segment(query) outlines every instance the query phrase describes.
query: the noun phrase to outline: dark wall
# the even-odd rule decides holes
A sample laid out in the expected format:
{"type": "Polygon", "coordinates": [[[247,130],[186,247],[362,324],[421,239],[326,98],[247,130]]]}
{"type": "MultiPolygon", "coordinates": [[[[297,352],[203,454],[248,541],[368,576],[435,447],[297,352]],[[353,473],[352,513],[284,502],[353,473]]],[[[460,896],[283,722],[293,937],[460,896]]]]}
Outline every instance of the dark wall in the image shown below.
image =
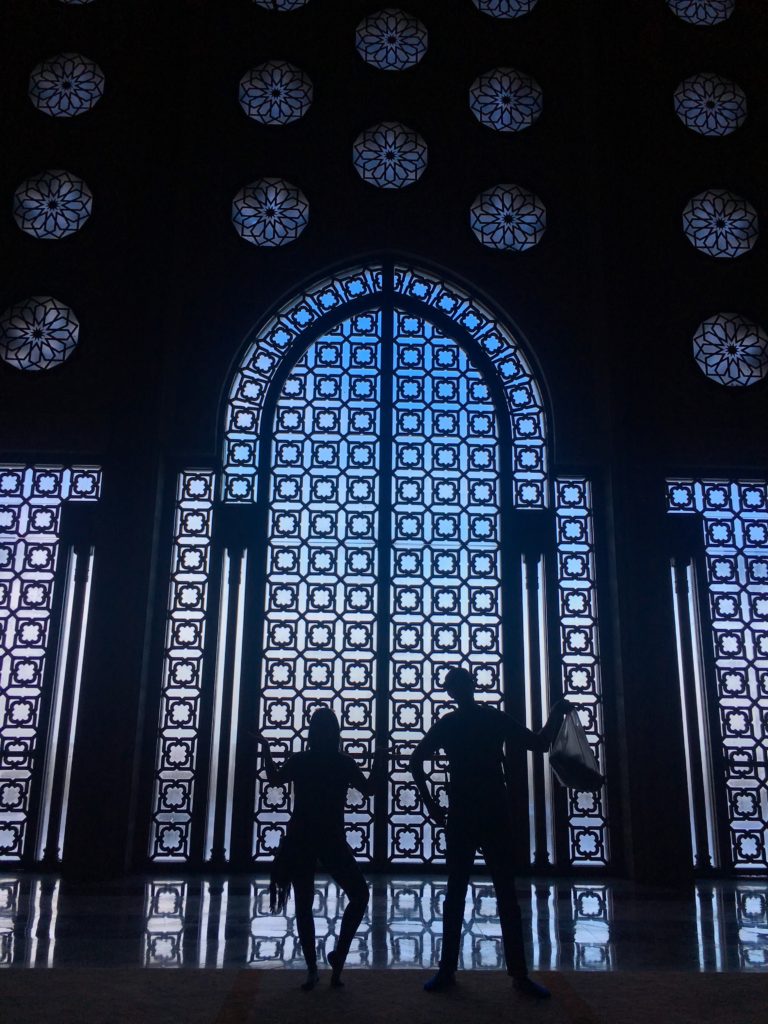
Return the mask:
{"type": "Polygon", "coordinates": [[[410,0],[404,7],[428,25],[431,46],[421,65],[401,73],[380,72],[361,62],[354,49],[354,28],[363,15],[385,5],[377,0],[314,0],[297,13],[273,14],[246,0],[131,0],[69,6],[54,0],[9,0],[2,8],[0,74],[5,159],[0,166],[0,309],[35,294],[51,294],[73,307],[81,322],[81,343],[59,369],[37,374],[18,372],[0,361],[0,450],[6,458],[97,459],[106,469],[95,613],[74,785],[73,852],[117,864],[123,847],[142,686],[150,683],[148,721],[160,666],[146,656],[147,625],[170,541],[157,517],[166,460],[209,463],[216,458],[222,390],[245,337],[274,304],[329,268],[391,250],[465,280],[508,316],[540,366],[553,410],[554,463],[563,470],[584,470],[598,482],[605,677],[615,818],[623,824],[617,845],[632,870],[648,877],[687,857],[687,830],[669,602],[663,483],[668,472],[765,474],[765,382],[747,389],[722,387],[706,379],[692,359],[691,335],[707,313],[735,310],[768,325],[765,240],[734,262],[697,254],[681,232],[681,210],[688,198],[707,187],[728,187],[766,213],[768,73],[757,41],[768,25],[762,4],[741,0],[732,19],[717,28],[695,28],[672,16],[663,0],[544,0],[524,19],[500,21],[481,15],[468,0],[410,0]],[[37,242],[17,229],[9,213],[13,190],[29,174],[58,166],[79,173],[94,191],[94,214],[82,231],[63,241],[37,242]],[[236,190],[261,176],[283,177],[300,187],[310,202],[311,222],[297,243],[278,250],[258,249],[237,237],[229,215],[236,190]],[[481,190],[504,181],[535,191],[547,207],[548,227],[542,243],[523,255],[484,250],[469,230],[468,205],[481,190]],[[383,119],[403,120],[429,143],[429,166],[419,182],[400,193],[373,189],[358,178],[351,161],[352,142],[362,128],[383,119]],[[91,113],[69,120],[48,118],[26,99],[28,73],[40,59],[74,50],[96,60],[106,75],[106,93],[91,113]],[[310,74],[315,100],[307,116],[291,126],[266,129],[248,120],[237,102],[237,83],[249,66],[283,57],[310,74]],[[544,89],[545,107],[539,123],[518,135],[497,134],[477,123],[467,107],[467,89],[480,71],[507,65],[532,74],[544,89]],[[746,125],[727,139],[706,139],[685,129],[673,114],[672,91],[690,73],[713,70],[737,80],[749,97],[746,125]],[[104,819],[101,835],[88,830],[97,807],[104,819]]]}

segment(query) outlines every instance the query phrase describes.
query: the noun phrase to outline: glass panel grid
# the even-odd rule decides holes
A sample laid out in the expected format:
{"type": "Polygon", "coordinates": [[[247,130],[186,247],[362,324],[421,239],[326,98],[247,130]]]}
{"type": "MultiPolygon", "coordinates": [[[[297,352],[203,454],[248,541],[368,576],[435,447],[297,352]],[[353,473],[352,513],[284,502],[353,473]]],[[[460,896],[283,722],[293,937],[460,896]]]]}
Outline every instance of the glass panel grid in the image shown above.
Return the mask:
{"type": "Polygon", "coordinates": [[[0,467],[0,861],[18,861],[24,853],[32,780],[38,757],[45,661],[48,653],[50,621],[54,602],[54,582],[58,560],[62,502],[96,502],[100,497],[102,478],[100,468],[83,466],[74,468],[4,465],[0,467]]]}
{"type": "Polygon", "coordinates": [[[194,789],[197,771],[197,749],[206,629],[206,613],[209,597],[209,569],[214,498],[215,474],[209,470],[190,470],[179,474],[178,482],[164,662],[149,857],[156,862],[184,861],[189,857],[194,789]]]}
{"type": "Polygon", "coordinates": [[[720,727],[733,864],[737,870],[768,871],[768,646],[768,484],[764,481],[744,481],[677,479],[667,482],[667,509],[671,514],[694,513],[702,517],[720,727]]]}
{"type": "Polygon", "coordinates": [[[483,305],[434,275],[401,267],[395,267],[395,293],[413,297],[448,317],[465,330],[487,355],[497,371],[504,390],[512,428],[513,446],[513,502],[517,508],[544,508],[547,504],[547,487],[546,420],[540,391],[525,357],[511,335],[483,305]]]}
{"type": "MultiPolygon", "coordinates": [[[[370,771],[375,728],[377,523],[379,496],[379,393],[381,314],[377,312],[352,316],[312,344],[288,377],[275,412],[270,507],[260,726],[278,760],[304,748],[309,719],[316,708],[331,705],[341,722],[343,748],[370,771]]],[[[291,801],[288,788],[257,781],[254,851],[257,858],[273,855],[290,817],[291,801]]],[[[347,839],[360,860],[369,860],[372,853],[372,801],[351,790],[346,821],[347,839]]]]}
{"type": "Polygon", "coordinates": [[[229,502],[253,502],[256,498],[256,481],[259,457],[258,439],[264,398],[278,366],[293,343],[323,316],[352,300],[382,292],[381,268],[373,266],[359,268],[324,280],[299,298],[290,302],[274,315],[248,349],[231,385],[227,414],[224,455],[223,498],[229,502]]]}
{"type": "MultiPolygon", "coordinates": [[[[452,704],[440,686],[442,669],[458,663],[468,663],[475,670],[479,700],[502,706],[501,653],[501,611],[498,482],[498,435],[495,411],[487,385],[456,342],[443,336],[433,325],[411,313],[395,312],[393,404],[393,467],[390,728],[396,751],[389,797],[390,856],[394,863],[444,861],[444,832],[426,817],[407,762],[416,742],[452,704]]],[[[445,761],[435,760],[432,781],[443,795],[447,781],[445,761]]]]}
{"type": "MultiPolygon", "coordinates": [[[[558,478],[555,483],[555,502],[557,541],[557,566],[563,696],[577,705],[580,719],[601,769],[605,773],[604,731],[598,622],[591,485],[585,478],[558,478]]],[[[606,793],[604,788],[598,792],[568,791],[568,822],[570,859],[573,866],[605,865],[609,862],[606,793]]]]}

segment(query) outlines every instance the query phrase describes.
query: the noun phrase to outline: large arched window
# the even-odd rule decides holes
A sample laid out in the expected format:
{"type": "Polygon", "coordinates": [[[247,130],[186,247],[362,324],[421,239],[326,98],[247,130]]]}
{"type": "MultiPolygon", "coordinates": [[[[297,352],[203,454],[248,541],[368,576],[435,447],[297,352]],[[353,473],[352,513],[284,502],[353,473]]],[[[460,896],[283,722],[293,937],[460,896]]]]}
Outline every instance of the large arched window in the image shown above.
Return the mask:
{"type": "MultiPolygon", "coordinates": [[[[411,749],[447,705],[439,684],[443,667],[461,661],[475,668],[480,698],[505,708],[535,729],[546,717],[551,701],[564,691],[576,701],[601,763],[603,748],[591,494],[587,479],[548,474],[545,403],[529,362],[513,335],[480,302],[434,275],[392,265],[361,268],[325,281],[277,312],[250,342],[229,390],[222,471],[190,470],[180,475],[150,856],[155,860],[248,862],[272,856],[290,812],[287,792],[256,779],[252,731],[258,725],[281,756],[298,749],[311,712],[322,703],[333,706],[341,720],[345,746],[368,770],[376,746],[390,747],[390,782],[370,799],[353,793],[347,818],[349,839],[361,859],[378,863],[439,863],[443,834],[426,819],[406,765],[411,749]]],[[[528,810],[530,858],[535,865],[608,863],[605,794],[557,793],[547,768],[520,754],[518,801],[528,810]]]]}

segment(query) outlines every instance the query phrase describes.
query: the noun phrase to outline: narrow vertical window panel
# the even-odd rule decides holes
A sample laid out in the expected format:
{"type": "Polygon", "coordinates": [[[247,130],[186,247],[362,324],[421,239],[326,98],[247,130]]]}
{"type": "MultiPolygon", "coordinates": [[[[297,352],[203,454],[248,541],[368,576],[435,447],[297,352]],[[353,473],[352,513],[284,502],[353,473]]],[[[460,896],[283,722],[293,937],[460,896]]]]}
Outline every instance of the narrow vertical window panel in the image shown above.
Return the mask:
{"type": "Polygon", "coordinates": [[[697,589],[695,567],[691,562],[687,567],[688,620],[690,625],[696,715],[698,730],[697,734],[700,761],[703,771],[703,788],[707,841],[710,861],[714,867],[720,867],[716,836],[714,781],[710,735],[708,719],[706,687],[699,611],[696,597],[697,589]]]}
{"type": "Polygon", "coordinates": [[[166,639],[149,855],[154,861],[183,861],[189,858],[193,801],[197,768],[199,713],[206,631],[205,617],[208,601],[211,538],[215,473],[206,470],[190,471],[180,473],[178,481],[166,639]]]}
{"type": "MultiPolygon", "coordinates": [[[[558,478],[555,482],[555,500],[558,570],[558,591],[563,695],[578,706],[579,715],[601,769],[605,773],[604,732],[596,582],[591,485],[585,478],[558,478]]],[[[570,855],[572,866],[607,865],[609,856],[606,795],[605,788],[598,792],[568,791],[568,822],[570,855]]]]}
{"type": "MultiPolygon", "coordinates": [[[[310,715],[319,707],[331,707],[339,718],[344,749],[370,770],[375,730],[377,531],[379,495],[380,312],[353,315],[312,343],[288,376],[275,411],[268,534],[267,579],[259,728],[279,760],[303,749],[310,715]]],[[[273,855],[290,817],[291,799],[287,787],[256,781],[254,855],[259,859],[273,855]]],[[[346,827],[347,840],[358,858],[368,861],[372,853],[372,801],[350,790],[346,827]]]]}
{"type": "MultiPolygon", "coordinates": [[[[537,563],[537,605],[539,644],[539,675],[541,718],[542,724],[548,720],[550,709],[549,648],[547,618],[546,564],[545,556],[541,555],[537,563]]],[[[544,771],[544,800],[545,834],[547,846],[548,863],[555,864],[553,781],[551,771],[544,771]]]]}
{"type": "Polygon", "coordinates": [[[209,772],[204,860],[209,861],[213,854],[214,830],[215,826],[222,723],[222,709],[224,698],[224,687],[229,683],[225,679],[225,670],[227,651],[226,645],[229,619],[229,602],[231,561],[229,551],[225,550],[222,557],[220,588],[220,599],[218,613],[218,625],[214,679],[213,707],[209,772]]]}
{"type": "Polygon", "coordinates": [[[683,603],[679,594],[675,567],[673,563],[670,568],[671,576],[671,587],[676,645],[679,689],[681,705],[683,738],[686,769],[686,774],[692,859],[694,865],[698,865],[700,854],[697,835],[697,819],[695,799],[696,780],[693,759],[693,738],[690,734],[689,721],[689,690],[692,684],[685,669],[686,660],[685,653],[689,637],[684,630],[684,623],[687,619],[684,615],[683,603]]]}
{"type": "Polygon", "coordinates": [[[77,639],[77,648],[71,702],[70,719],[67,740],[62,791],[62,802],[59,823],[57,846],[58,859],[63,857],[76,736],[82,678],[84,664],[86,640],[88,626],[95,553],[92,547],[87,555],[86,582],[83,594],[80,624],[77,639]]]}
{"type": "MultiPolygon", "coordinates": [[[[390,857],[393,862],[441,863],[445,857],[444,832],[426,817],[406,761],[415,742],[451,704],[441,685],[444,669],[460,663],[468,664],[475,673],[478,700],[500,708],[502,702],[501,641],[500,534],[498,484],[498,427],[488,386],[460,346],[424,319],[396,309],[394,335],[392,564],[390,706],[392,739],[398,753],[390,787],[390,857]]],[[[431,777],[439,792],[446,791],[446,764],[438,759],[431,777]]]]}
{"type": "Polygon", "coordinates": [[[101,470],[96,467],[16,466],[0,465],[0,723],[0,861],[19,861],[25,852],[31,791],[39,757],[40,736],[45,664],[48,653],[51,616],[55,602],[54,585],[59,554],[62,506],[63,502],[97,502],[101,489],[101,470]]]}
{"type": "Polygon", "coordinates": [[[62,617],[53,690],[48,748],[42,790],[40,820],[36,858],[39,862],[43,859],[47,843],[51,812],[51,803],[57,759],[59,731],[60,727],[70,640],[78,556],[74,549],[69,550],[63,602],[62,617]]]}
{"type": "MultiPolygon", "coordinates": [[[[527,579],[528,572],[526,555],[521,555],[520,565],[521,575],[521,596],[524,684],[525,690],[525,726],[530,730],[534,730],[533,707],[533,687],[530,627],[531,629],[527,579]]],[[[526,755],[528,790],[528,808],[529,852],[530,862],[533,863],[536,855],[536,804],[534,792],[534,753],[529,750],[526,755]]]]}
{"type": "MultiPolygon", "coordinates": [[[[747,481],[676,479],[667,482],[667,509],[672,514],[698,514],[702,521],[712,650],[715,670],[714,689],[717,701],[731,852],[734,867],[739,871],[768,872],[768,756],[765,721],[768,716],[768,484],[764,481],[747,481]]],[[[697,706],[702,753],[709,762],[713,753],[707,738],[707,717],[703,706],[697,706]]],[[[699,688],[704,701],[705,682],[702,676],[699,688]]],[[[692,615],[699,616],[699,608],[691,606],[692,615]]]]}
{"type": "Polygon", "coordinates": [[[244,618],[248,555],[247,549],[242,552],[240,561],[239,580],[235,613],[236,618],[234,644],[232,709],[228,742],[228,765],[224,836],[225,856],[229,858],[231,848],[233,807],[234,803],[236,759],[237,752],[236,748],[239,719],[240,692],[242,675],[242,658],[245,622],[244,618]]]}

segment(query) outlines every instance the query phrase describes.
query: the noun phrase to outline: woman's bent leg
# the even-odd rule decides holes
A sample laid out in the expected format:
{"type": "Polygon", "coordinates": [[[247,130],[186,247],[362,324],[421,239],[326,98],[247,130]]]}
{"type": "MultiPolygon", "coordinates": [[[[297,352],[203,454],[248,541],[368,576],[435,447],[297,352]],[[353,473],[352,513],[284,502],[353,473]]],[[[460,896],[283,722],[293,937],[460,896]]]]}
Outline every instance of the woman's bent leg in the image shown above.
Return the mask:
{"type": "Polygon", "coordinates": [[[338,986],[342,984],[340,978],[353,938],[364,916],[369,900],[369,891],[366,881],[350,847],[344,841],[343,845],[334,845],[321,859],[326,869],[349,899],[342,918],[338,941],[335,950],[329,954],[329,962],[332,968],[331,984],[338,986]]]}

